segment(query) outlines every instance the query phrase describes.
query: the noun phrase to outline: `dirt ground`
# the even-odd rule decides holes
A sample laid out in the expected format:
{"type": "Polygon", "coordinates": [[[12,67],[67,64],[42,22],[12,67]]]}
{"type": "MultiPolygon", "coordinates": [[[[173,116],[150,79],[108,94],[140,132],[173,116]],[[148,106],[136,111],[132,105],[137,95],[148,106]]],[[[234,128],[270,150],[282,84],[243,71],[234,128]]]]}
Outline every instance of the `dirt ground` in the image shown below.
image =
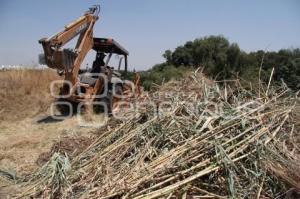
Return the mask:
{"type": "MultiPolygon", "coordinates": [[[[79,124],[76,116],[63,120],[55,120],[48,116],[39,116],[32,119],[28,118],[17,122],[7,122],[9,121],[0,122],[0,168],[7,170],[13,173],[22,174],[30,173],[31,172],[38,168],[37,161],[40,155],[40,154],[49,152],[52,146],[55,142],[59,142],[63,138],[68,137],[76,143],[76,138],[82,141],[84,136],[85,137],[89,138],[97,127],[86,127],[79,124]]],[[[70,149],[66,150],[72,150],[72,145],[70,149]]]]}
{"type": "MultiPolygon", "coordinates": [[[[0,172],[6,171],[10,176],[8,177],[15,176],[17,179],[19,175],[23,177],[38,169],[42,165],[47,162],[54,152],[68,153],[71,158],[83,150],[93,141],[92,137],[98,126],[84,126],[78,123],[78,118],[74,116],[70,118],[62,120],[54,120],[50,117],[46,115],[42,115],[32,118],[28,118],[17,122],[7,121],[0,121],[0,172]]],[[[3,178],[3,172],[0,176],[0,198],[8,198],[18,192],[18,187],[14,186],[11,181],[3,178]]],[[[98,120],[102,120],[102,116],[98,116],[98,120]]]]}

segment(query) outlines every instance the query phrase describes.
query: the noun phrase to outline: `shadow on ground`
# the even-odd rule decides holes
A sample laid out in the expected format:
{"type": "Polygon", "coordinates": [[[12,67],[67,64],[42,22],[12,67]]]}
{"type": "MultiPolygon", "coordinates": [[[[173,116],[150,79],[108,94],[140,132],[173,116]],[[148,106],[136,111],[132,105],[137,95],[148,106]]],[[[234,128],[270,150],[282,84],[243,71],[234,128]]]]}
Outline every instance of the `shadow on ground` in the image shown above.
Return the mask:
{"type": "Polygon", "coordinates": [[[55,117],[51,116],[45,116],[36,120],[36,123],[40,124],[41,123],[54,123],[61,122],[65,120],[65,116],[63,115],[55,115],[55,117]]]}

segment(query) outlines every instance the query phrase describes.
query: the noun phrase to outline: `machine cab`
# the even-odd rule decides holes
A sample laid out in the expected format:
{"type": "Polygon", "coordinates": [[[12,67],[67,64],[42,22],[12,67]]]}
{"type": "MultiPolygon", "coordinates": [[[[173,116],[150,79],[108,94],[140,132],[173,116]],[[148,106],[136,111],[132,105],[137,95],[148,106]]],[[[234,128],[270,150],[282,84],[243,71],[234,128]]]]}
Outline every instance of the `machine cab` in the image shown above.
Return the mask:
{"type": "Polygon", "coordinates": [[[127,56],[129,55],[128,51],[123,48],[122,46],[112,39],[106,38],[93,38],[93,47],[92,49],[96,51],[96,56],[94,62],[93,60],[92,69],[88,72],[84,72],[79,75],[80,83],[86,84],[90,86],[94,87],[99,76],[99,74],[103,74],[107,76],[109,85],[116,83],[122,82],[121,78],[126,76],[127,72],[128,61],[127,56]],[[119,62],[117,67],[111,67],[109,63],[111,59],[112,55],[119,55],[119,62]]]}
{"type": "Polygon", "coordinates": [[[113,70],[115,75],[119,75],[119,73],[121,73],[126,76],[128,63],[127,57],[129,54],[127,50],[125,49],[118,43],[114,40],[109,38],[93,38],[93,43],[94,41],[93,50],[97,51],[96,58],[93,64],[93,68],[97,68],[97,65],[103,65],[104,63],[104,67],[109,67],[109,62],[111,58],[112,55],[115,54],[120,56],[118,68],[114,68],[113,70]],[[103,58],[100,56],[103,56],[106,55],[106,61],[104,62],[103,58]],[[122,64],[123,59],[124,60],[124,64],[122,64]],[[98,62],[97,64],[97,59],[99,59],[98,62]],[[99,62],[101,62],[103,63],[99,63],[99,62]]]}

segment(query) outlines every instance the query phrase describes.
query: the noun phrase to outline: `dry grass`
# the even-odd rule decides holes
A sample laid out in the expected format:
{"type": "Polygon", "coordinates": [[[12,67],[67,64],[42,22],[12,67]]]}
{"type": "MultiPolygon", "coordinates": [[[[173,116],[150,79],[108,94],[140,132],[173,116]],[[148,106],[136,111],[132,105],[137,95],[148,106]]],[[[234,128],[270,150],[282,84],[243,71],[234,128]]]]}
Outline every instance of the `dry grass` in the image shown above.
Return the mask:
{"type": "MultiPolygon", "coordinates": [[[[276,89],[269,87],[265,90],[259,90],[259,94],[253,91],[246,90],[235,80],[231,84],[223,83],[222,86],[206,78],[200,73],[196,73],[185,79],[166,83],[153,93],[144,93],[139,102],[145,106],[136,114],[127,113],[126,121],[113,121],[114,125],[101,129],[91,145],[81,153],[69,159],[67,153],[77,145],[61,144],[57,149],[53,146],[53,151],[62,153],[55,153],[43,167],[30,175],[30,179],[21,177],[19,183],[22,187],[22,196],[53,198],[209,198],[283,198],[293,188],[298,191],[300,176],[292,173],[300,169],[299,128],[299,106],[295,106],[295,96],[284,87],[276,89]],[[169,101],[173,107],[170,111],[153,110],[152,101],[162,108],[165,101],[169,101]],[[192,106],[194,102],[200,102],[196,109],[192,106]],[[61,150],[61,146],[66,146],[66,150],[61,150]]],[[[20,70],[0,72],[1,120],[12,121],[35,115],[46,110],[51,100],[49,92],[49,83],[58,78],[54,71],[48,70],[41,71],[20,70]]],[[[11,143],[1,151],[4,159],[13,158],[27,160],[28,156],[16,156],[16,151],[11,149],[18,147],[22,151],[26,150],[32,154],[40,152],[45,146],[33,146],[27,149],[28,145],[40,145],[42,141],[47,141],[51,132],[53,137],[58,135],[59,123],[44,128],[40,127],[26,138],[18,135],[1,143],[11,143]]],[[[62,123],[62,127],[67,128],[66,123],[62,123]]],[[[35,154],[32,161],[39,155],[35,154]]],[[[75,127],[72,122],[69,126],[75,127]]],[[[23,168],[16,171],[21,172],[23,168]]],[[[32,130],[32,126],[27,127],[32,130]]]]}
{"type": "Polygon", "coordinates": [[[33,116],[39,113],[44,112],[48,108],[50,103],[53,99],[50,94],[49,86],[51,81],[56,80],[60,77],[52,70],[23,70],[12,70],[0,71],[0,121],[20,120],[29,117],[33,116]]]}
{"type": "MultiPolygon", "coordinates": [[[[144,95],[140,100],[145,106],[136,114],[130,116],[128,111],[126,121],[121,122],[101,133],[87,149],[71,161],[71,167],[64,154],[55,154],[47,164],[38,172],[33,174],[31,180],[24,184],[23,196],[59,198],[205,198],[282,198],[291,186],[296,188],[299,184],[298,176],[294,176],[287,170],[273,161],[277,157],[278,163],[287,166],[291,163],[287,157],[289,152],[284,153],[280,149],[286,134],[292,132],[291,114],[295,107],[295,96],[283,87],[275,90],[271,88],[260,94],[243,89],[237,81],[231,85],[220,85],[209,82],[200,74],[196,73],[189,78],[164,85],[152,95],[144,95]],[[155,102],[160,103],[168,99],[173,107],[169,112],[153,110],[152,102],[155,97],[155,102]],[[200,102],[196,109],[192,106],[194,102],[200,102]],[[53,170],[53,165],[59,165],[59,169],[53,170]]],[[[293,167],[295,171],[299,170],[299,165],[296,161],[293,167]]],[[[296,148],[295,153],[300,151],[296,148]]]]}
{"type": "Polygon", "coordinates": [[[10,169],[20,173],[32,172],[36,168],[35,161],[38,157],[40,153],[49,150],[52,144],[52,141],[58,137],[63,129],[72,129],[74,125],[75,121],[68,121],[61,124],[54,124],[53,126],[46,124],[37,124],[35,116],[40,114],[44,115],[53,100],[50,94],[49,87],[51,81],[59,79],[59,76],[52,70],[13,69],[13,70],[0,71],[0,169],[10,169]]]}

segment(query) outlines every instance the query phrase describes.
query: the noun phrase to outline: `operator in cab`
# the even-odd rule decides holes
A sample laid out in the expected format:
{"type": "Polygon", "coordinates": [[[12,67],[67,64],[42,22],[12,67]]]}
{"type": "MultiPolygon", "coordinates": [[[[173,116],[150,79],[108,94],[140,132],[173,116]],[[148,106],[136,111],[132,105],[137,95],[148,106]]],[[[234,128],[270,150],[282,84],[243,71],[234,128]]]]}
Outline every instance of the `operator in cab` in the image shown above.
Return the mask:
{"type": "Polygon", "coordinates": [[[101,67],[105,66],[105,64],[104,59],[106,55],[102,52],[97,52],[95,61],[93,63],[91,73],[100,73],[101,71],[101,67]]]}

